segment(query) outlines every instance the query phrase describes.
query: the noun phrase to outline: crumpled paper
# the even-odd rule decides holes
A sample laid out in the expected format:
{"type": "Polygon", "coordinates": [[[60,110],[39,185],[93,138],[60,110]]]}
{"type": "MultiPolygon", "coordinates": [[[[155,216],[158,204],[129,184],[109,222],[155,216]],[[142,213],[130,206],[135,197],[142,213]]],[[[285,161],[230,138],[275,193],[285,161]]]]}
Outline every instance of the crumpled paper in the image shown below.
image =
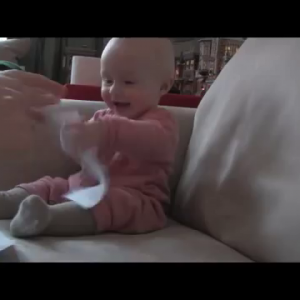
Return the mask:
{"type": "Polygon", "coordinates": [[[7,262],[18,262],[20,261],[17,253],[15,247],[15,241],[12,239],[7,237],[7,236],[0,232],[0,263],[7,262]]]}
{"type": "MultiPolygon", "coordinates": [[[[105,166],[102,165],[99,161],[96,154],[97,153],[96,149],[90,149],[80,154],[81,162],[81,167],[84,167],[99,183],[98,185],[90,187],[85,187],[70,191],[66,194],[63,197],[75,202],[82,207],[86,209],[90,209],[99,203],[103,199],[106,194],[108,190],[109,182],[108,177],[105,166]]],[[[72,108],[60,107],[62,106],[58,104],[49,106],[43,109],[43,112],[46,116],[49,119],[57,125],[60,129],[63,125],[81,121],[82,119],[77,111],[72,108]]],[[[66,140],[61,140],[61,144],[64,144],[64,147],[68,146],[68,139],[64,139],[66,140]]]]}

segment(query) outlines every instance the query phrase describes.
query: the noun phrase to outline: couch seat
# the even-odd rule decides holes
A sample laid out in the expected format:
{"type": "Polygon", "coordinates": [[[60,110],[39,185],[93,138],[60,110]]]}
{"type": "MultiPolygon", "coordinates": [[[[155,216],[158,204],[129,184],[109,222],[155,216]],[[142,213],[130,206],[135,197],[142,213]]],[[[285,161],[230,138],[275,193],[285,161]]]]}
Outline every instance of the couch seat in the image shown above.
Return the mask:
{"type": "Polygon", "coordinates": [[[42,237],[24,240],[22,239],[14,239],[9,235],[9,221],[0,221],[0,233],[5,236],[13,240],[15,252],[6,258],[0,254],[0,261],[13,261],[18,260],[22,262],[250,262],[250,260],[232,249],[208,236],[170,220],[167,228],[153,233],[141,235],[131,235],[105,234],[97,236],[91,236],[71,238],[64,238],[42,237]]]}

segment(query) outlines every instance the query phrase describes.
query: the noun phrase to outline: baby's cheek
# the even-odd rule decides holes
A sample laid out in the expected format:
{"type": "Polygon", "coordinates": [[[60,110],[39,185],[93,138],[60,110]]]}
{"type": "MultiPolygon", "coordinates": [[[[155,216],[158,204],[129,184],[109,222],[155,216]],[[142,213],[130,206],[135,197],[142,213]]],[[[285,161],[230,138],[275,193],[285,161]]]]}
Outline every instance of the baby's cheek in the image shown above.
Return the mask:
{"type": "Polygon", "coordinates": [[[131,100],[131,103],[136,104],[141,104],[141,102],[143,102],[144,97],[144,93],[140,92],[142,91],[136,90],[134,90],[132,91],[125,96],[127,96],[126,98],[131,100]]]}
{"type": "Polygon", "coordinates": [[[102,90],[101,95],[103,100],[107,105],[110,109],[112,107],[112,103],[110,95],[108,91],[102,90]]]}

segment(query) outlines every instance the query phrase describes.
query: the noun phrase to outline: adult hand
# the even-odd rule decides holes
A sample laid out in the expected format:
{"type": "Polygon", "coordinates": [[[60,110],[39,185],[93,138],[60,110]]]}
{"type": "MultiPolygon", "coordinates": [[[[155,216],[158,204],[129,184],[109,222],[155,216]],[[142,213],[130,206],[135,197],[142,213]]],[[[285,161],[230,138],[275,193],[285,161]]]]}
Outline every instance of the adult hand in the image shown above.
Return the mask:
{"type": "Polygon", "coordinates": [[[31,118],[39,121],[43,120],[43,114],[38,110],[42,107],[53,104],[57,104],[60,100],[65,95],[66,91],[64,86],[49,79],[44,76],[37,74],[15,70],[9,70],[0,72],[0,109],[1,115],[5,116],[5,113],[13,110],[18,111],[22,110],[29,114],[31,118]]]}

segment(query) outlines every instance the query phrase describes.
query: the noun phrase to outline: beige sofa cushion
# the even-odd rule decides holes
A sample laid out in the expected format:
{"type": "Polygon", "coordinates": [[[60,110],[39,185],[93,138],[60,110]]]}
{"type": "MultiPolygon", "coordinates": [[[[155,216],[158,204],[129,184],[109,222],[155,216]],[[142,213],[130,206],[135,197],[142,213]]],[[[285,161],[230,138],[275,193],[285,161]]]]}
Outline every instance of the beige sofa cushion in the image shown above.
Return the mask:
{"type": "Polygon", "coordinates": [[[166,107],[165,108],[172,112],[178,123],[179,127],[179,141],[177,150],[175,156],[175,160],[173,173],[170,179],[170,185],[172,192],[172,196],[174,196],[176,191],[177,186],[180,179],[187,149],[189,144],[190,139],[194,123],[194,118],[196,109],[190,108],[166,107]]]}
{"type": "Polygon", "coordinates": [[[195,125],[187,155],[185,169],[177,191],[174,213],[180,221],[206,232],[257,261],[300,261],[300,141],[300,38],[268,39],[261,39],[248,39],[222,72],[201,103],[195,117],[195,125]]]}
{"type": "Polygon", "coordinates": [[[0,41],[0,60],[4,60],[9,61],[13,63],[17,63],[17,59],[24,57],[26,55],[30,48],[30,38],[24,38],[20,39],[9,39],[4,41],[0,41]]]}
{"type": "Polygon", "coordinates": [[[252,261],[223,244],[197,231],[190,229],[171,220],[165,229],[148,234],[136,235],[107,234],[96,236],[65,238],[42,237],[28,240],[13,239],[9,233],[9,221],[0,221],[0,244],[1,242],[1,234],[4,234],[6,238],[12,239],[14,244],[14,250],[2,254],[0,249],[0,262],[6,261],[11,262],[15,262],[19,261],[24,262],[250,262],[252,261]]]}

